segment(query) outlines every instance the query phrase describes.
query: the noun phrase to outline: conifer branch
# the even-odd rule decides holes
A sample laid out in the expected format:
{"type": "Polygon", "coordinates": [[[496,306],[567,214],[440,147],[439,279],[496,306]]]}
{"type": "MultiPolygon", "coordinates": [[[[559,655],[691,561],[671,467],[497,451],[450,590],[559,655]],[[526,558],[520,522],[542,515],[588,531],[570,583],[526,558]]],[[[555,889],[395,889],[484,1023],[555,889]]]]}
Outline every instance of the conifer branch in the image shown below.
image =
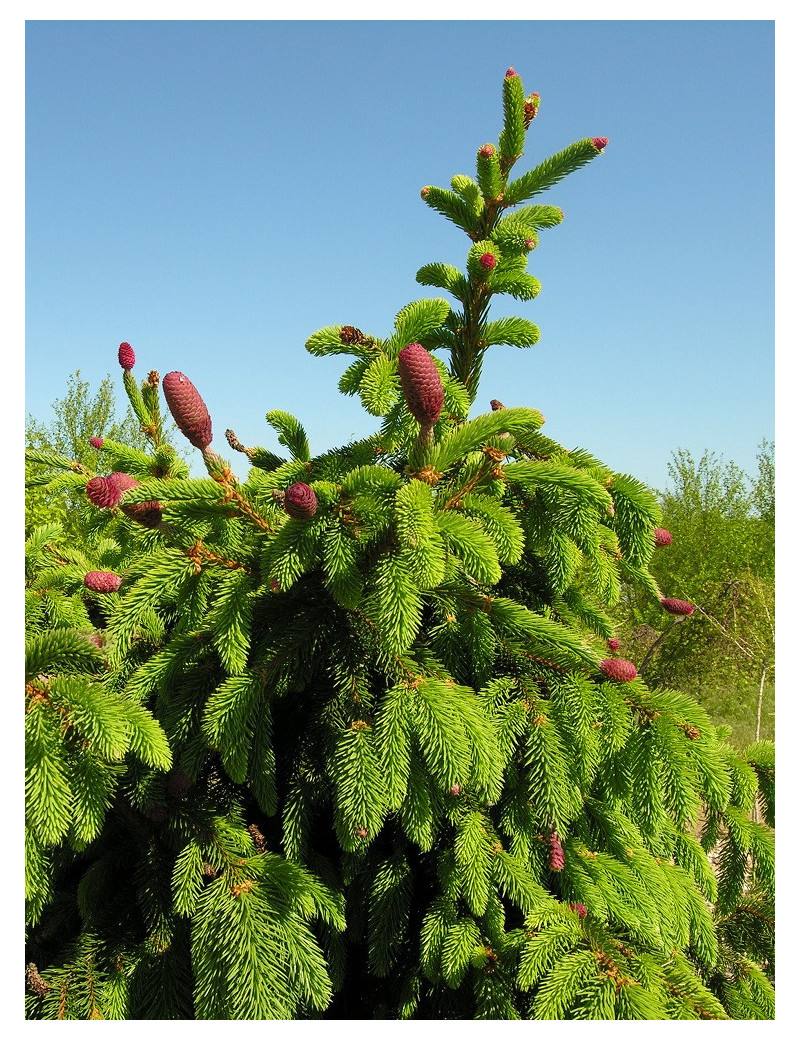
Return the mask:
{"type": "Polygon", "coordinates": [[[212,474],[213,478],[224,488],[224,494],[220,500],[222,504],[232,503],[238,511],[262,531],[266,533],[275,534],[275,528],[246,500],[237,487],[233,475],[229,470],[225,469],[218,475],[212,474]]]}
{"type": "Polygon", "coordinates": [[[503,470],[498,466],[500,462],[506,455],[497,449],[489,448],[483,448],[484,454],[488,456],[487,460],[470,478],[465,485],[455,492],[451,496],[441,507],[442,512],[455,508],[459,509],[463,505],[463,501],[477,486],[484,479],[490,476],[496,479],[501,479],[503,470]]]}
{"type": "Polygon", "coordinates": [[[253,574],[239,562],[217,555],[197,539],[189,548],[183,550],[184,554],[191,560],[194,565],[196,574],[200,571],[204,562],[216,564],[225,568],[253,574]]]}
{"type": "Polygon", "coordinates": [[[660,635],[649,648],[639,668],[640,674],[643,674],[647,665],[658,647],[666,638],[678,623],[682,622],[685,618],[681,617],[675,617],[670,624],[660,635]]]}

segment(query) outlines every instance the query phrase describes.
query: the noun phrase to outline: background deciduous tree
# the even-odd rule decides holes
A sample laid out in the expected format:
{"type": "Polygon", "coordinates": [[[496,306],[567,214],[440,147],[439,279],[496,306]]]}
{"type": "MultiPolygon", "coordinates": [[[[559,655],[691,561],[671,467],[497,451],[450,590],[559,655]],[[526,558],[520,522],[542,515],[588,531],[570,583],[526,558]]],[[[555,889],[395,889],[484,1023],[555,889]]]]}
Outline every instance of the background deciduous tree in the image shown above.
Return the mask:
{"type": "MultiPolygon", "coordinates": [[[[68,376],[65,395],[53,402],[49,421],[29,414],[26,420],[25,447],[41,454],[42,460],[56,456],[92,470],[97,465],[98,453],[90,443],[91,437],[109,439],[139,450],[147,449],[148,441],[134,417],[129,405],[120,416],[113,378],[108,374],[96,389],[77,370],[68,376]]],[[[82,491],[66,491],[48,484],[52,479],[53,467],[44,462],[32,462],[26,459],[25,527],[27,537],[35,526],[48,523],[58,522],[67,536],[78,537],[85,531],[81,516],[86,504],[82,491]]]]}
{"type": "Polygon", "coordinates": [[[759,448],[757,476],[751,478],[739,467],[708,451],[699,460],[683,448],[674,452],[669,469],[672,485],[661,497],[663,523],[673,536],[672,543],[654,555],[651,571],[667,597],[675,588],[697,607],[690,625],[664,614],[631,588],[625,598],[621,636],[624,646],[651,683],[675,687],[697,696],[715,719],[723,719],[732,726],[734,739],[740,744],[774,734],[774,664],[775,530],[774,443],[763,442],[759,448]]]}

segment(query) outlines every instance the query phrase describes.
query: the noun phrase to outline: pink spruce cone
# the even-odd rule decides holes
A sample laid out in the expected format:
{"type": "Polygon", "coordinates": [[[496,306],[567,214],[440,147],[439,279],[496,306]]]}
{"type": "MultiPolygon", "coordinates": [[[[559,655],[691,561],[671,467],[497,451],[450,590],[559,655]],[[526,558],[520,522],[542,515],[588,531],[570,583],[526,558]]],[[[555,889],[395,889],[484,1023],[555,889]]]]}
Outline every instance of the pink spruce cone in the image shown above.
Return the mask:
{"type": "Polygon", "coordinates": [[[106,477],[102,476],[91,478],[86,485],[85,492],[88,499],[92,504],[100,508],[113,508],[119,499],[116,489],[111,485],[106,477]]]}
{"type": "Polygon", "coordinates": [[[114,508],[120,501],[126,491],[133,487],[139,486],[139,482],[126,473],[115,472],[106,477],[94,477],[86,484],[86,495],[91,503],[101,508],[114,508]]]}
{"type": "Polygon", "coordinates": [[[480,257],[479,262],[482,267],[487,270],[491,270],[496,266],[497,258],[491,253],[485,253],[480,257]]]}
{"type": "MultiPolygon", "coordinates": [[[[155,500],[140,503],[122,504],[120,507],[123,514],[147,528],[158,528],[162,521],[162,508],[161,503],[155,500]]],[[[106,478],[107,484],[116,496],[113,505],[119,504],[127,490],[140,486],[140,482],[128,474],[121,472],[113,472],[106,478]]]]}
{"type": "Polygon", "coordinates": [[[587,909],[585,905],[581,903],[570,903],[570,909],[577,914],[579,918],[585,917],[587,913],[587,909]]]}
{"type": "Polygon", "coordinates": [[[634,680],[638,674],[635,665],[631,662],[624,660],[613,658],[602,660],[600,664],[600,670],[607,677],[620,682],[626,682],[634,680]]]}
{"type": "Polygon", "coordinates": [[[429,352],[420,343],[411,343],[400,351],[398,359],[399,372],[402,386],[408,409],[421,426],[430,427],[438,420],[444,401],[444,394],[439,372],[429,352]]]}
{"type": "Polygon", "coordinates": [[[294,520],[304,520],[313,517],[317,508],[317,498],[312,488],[307,484],[300,482],[292,485],[286,490],[283,506],[286,513],[294,520]]]}
{"type": "Polygon", "coordinates": [[[460,785],[456,783],[452,786],[450,790],[450,794],[457,797],[460,793],[460,785]]]}
{"type": "Polygon", "coordinates": [[[92,591],[102,593],[117,592],[122,582],[122,578],[112,572],[96,571],[86,573],[84,580],[84,584],[86,588],[92,591]]]}
{"type": "Polygon", "coordinates": [[[672,543],[672,536],[670,532],[663,528],[655,528],[653,534],[656,547],[663,547],[672,543]]]}
{"type": "Polygon", "coordinates": [[[592,138],[592,142],[597,151],[601,151],[609,144],[609,139],[605,137],[596,137],[592,138]]]}
{"type": "Polygon", "coordinates": [[[192,445],[203,450],[208,447],[212,439],[212,422],[204,401],[191,381],[182,372],[174,371],[165,375],[162,384],[167,403],[176,424],[192,445]]]}
{"type": "Polygon", "coordinates": [[[531,238],[526,238],[524,244],[526,249],[532,250],[536,247],[537,243],[535,239],[531,238]]]}
{"type": "Polygon", "coordinates": [[[685,616],[689,616],[694,612],[695,608],[691,603],[679,599],[671,598],[662,598],[660,601],[664,610],[673,615],[685,616]]]}
{"type": "Polygon", "coordinates": [[[619,640],[615,638],[610,638],[607,642],[607,646],[610,651],[615,652],[619,649],[621,644],[619,640]]]}
{"type": "Polygon", "coordinates": [[[488,143],[479,148],[479,154],[483,157],[490,157],[494,156],[495,152],[495,147],[492,143],[488,143]]]}
{"type": "Polygon", "coordinates": [[[107,480],[119,493],[119,499],[129,489],[140,486],[140,482],[128,474],[123,472],[115,471],[108,475],[107,480]]]}
{"type": "Polygon", "coordinates": [[[518,75],[516,71],[513,67],[509,67],[505,74],[505,78],[512,78],[518,75]]]}
{"type": "Polygon", "coordinates": [[[119,345],[118,354],[119,363],[124,370],[131,370],[135,364],[135,354],[133,349],[128,342],[123,342],[119,345]]]}
{"type": "Polygon", "coordinates": [[[94,448],[98,450],[102,448],[103,444],[103,438],[99,437],[93,437],[89,439],[89,444],[94,448]]]}
{"type": "Polygon", "coordinates": [[[121,510],[125,516],[147,528],[152,529],[158,528],[162,522],[162,507],[160,502],[156,500],[147,501],[147,502],[128,504],[122,504],[121,510]]]}
{"type": "Polygon", "coordinates": [[[565,862],[563,848],[557,833],[553,832],[550,836],[549,843],[549,866],[551,870],[556,871],[562,870],[565,862]]]}

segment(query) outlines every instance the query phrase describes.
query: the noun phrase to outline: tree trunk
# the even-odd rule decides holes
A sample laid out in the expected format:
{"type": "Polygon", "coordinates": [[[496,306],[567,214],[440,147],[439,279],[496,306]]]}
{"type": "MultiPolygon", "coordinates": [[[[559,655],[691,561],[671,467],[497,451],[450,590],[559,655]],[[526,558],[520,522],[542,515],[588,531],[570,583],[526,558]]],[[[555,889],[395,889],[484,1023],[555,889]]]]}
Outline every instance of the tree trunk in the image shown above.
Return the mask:
{"type": "MultiPolygon", "coordinates": [[[[759,742],[761,730],[763,698],[768,665],[764,661],[762,668],[757,709],[757,722],[755,740],[759,742]]],[[[757,824],[760,820],[760,815],[758,797],[756,797],[753,812],[753,819],[757,824]]]]}
{"type": "Polygon", "coordinates": [[[763,699],[767,669],[766,663],[764,663],[762,669],[757,710],[757,714],[756,741],[760,740],[762,716],[763,699]]]}

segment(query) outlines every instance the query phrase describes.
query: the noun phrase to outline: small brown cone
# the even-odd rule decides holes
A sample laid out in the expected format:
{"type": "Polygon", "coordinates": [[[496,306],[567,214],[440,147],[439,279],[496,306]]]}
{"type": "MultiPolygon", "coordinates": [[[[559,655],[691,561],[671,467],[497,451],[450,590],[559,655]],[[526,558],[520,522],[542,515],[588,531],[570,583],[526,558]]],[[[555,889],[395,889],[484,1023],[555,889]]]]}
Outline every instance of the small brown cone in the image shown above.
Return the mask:
{"type": "Polygon", "coordinates": [[[37,965],[31,961],[26,968],[26,977],[29,987],[40,997],[44,997],[50,992],[51,988],[50,984],[45,981],[40,974],[37,965]]]}
{"type": "Polygon", "coordinates": [[[255,824],[250,824],[247,828],[250,834],[257,852],[259,854],[264,853],[267,847],[265,838],[259,827],[255,824]]]}
{"type": "Polygon", "coordinates": [[[374,342],[359,329],[353,326],[345,325],[340,329],[339,334],[340,341],[346,345],[368,345],[374,342]]]}
{"type": "Polygon", "coordinates": [[[127,505],[123,504],[121,508],[122,513],[132,520],[149,529],[156,529],[162,527],[162,507],[159,501],[153,500],[148,502],[131,504],[127,505]]]}

